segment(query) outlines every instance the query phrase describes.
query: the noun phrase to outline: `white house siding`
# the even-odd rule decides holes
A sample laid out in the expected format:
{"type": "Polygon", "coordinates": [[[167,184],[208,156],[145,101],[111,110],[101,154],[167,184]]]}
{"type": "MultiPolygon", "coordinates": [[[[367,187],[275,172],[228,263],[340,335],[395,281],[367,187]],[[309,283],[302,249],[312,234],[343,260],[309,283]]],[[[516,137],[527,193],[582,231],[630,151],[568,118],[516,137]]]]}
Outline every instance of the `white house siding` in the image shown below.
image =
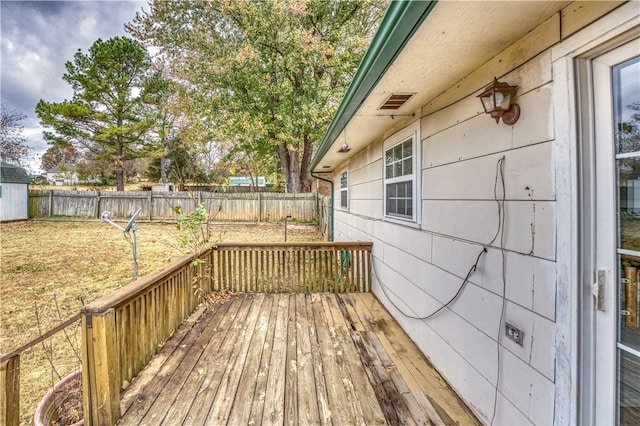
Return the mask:
{"type": "MultiPolygon", "coordinates": [[[[555,284],[555,202],[550,56],[547,52],[533,59],[526,67],[527,79],[519,82],[520,69],[502,79],[508,81],[518,80],[521,87],[518,101],[524,113],[515,127],[499,125],[478,111],[479,102],[474,95],[421,119],[422,151],[422,230],[382,221],[382,141],[371,146],[371,152],[353,159],[348,166],[350,185],[350,211],[336,213],[336,239],[373,240],[377,274],[400,309],[418,316],[434,311],[454,294],[483,246],[491,241],[498,227],[497,206],[494,197],[496,162],[505,155],[506,220],[504,237],[506,286],[505,319],[526,331],[524,348],[508,340],[502,341],[500,390],[509,398],[499,397],[497,421],[548,424],[553,422],[555,284]]],[[[452,385],[485,422],[491,420],[498,363],[496,338],[503,333],[500,324],[502,308],[502,261],[499,243],[494,243],[461,295],[448,310],[429,320],[421,321],[405,318],[388,302],[389,309],[452,385]]],[[[375,292],[383,301],[387,297],[376,284],[375,292]]]]}
{"type": "Polygon", "coordinates": [[[0,184],[1,188],[0,207],[0,221],[4,221],[23,220],[28,218],[28,184],[8,183],[4,182],[0,184]]]}
{"type": "MultiPolygon", "coordinates": [[[[341,167],[349,172],[349,209],[335,212],[335,240],[373,240],[374,272],[374,291],[442,374],[484,423],[492,421],[497,376],[500,369],[494,424],[553,424],[575,418],[576,389],[570,385],[575,375],[575,327],[567,324],[575,319],[571,300],[566,297],[577,283],[567,259],[573,256],[567,247],[575,247],[571,231],[574,219],[571,204],[575,199],[570,175],[575,148],[565,137],[575,126],[575,117],[556,118],[555,105],[568,103],[555,98],[566,96],[573,82],[566,69],[554,70],[554,60],[566,67],[566,63],[552,57],[553,40],[560,31],[556,16],[481,68],[469,78],[489,83],[496,74],[500,80],[520,85],[517,100],[523,114],[514,126],[499,124],[483,113],[475,92],[453,102],[435,101],[423,107],[420,120],[421,152],[421,229],[417,229],[386,221],[383,217],[383,138],[372,142],[368,149],[341,167]],[[493,196],[497,161],[504,156],[505,212],[504,228],[489,248],[459,298],[447,309],[429,320],[408,319],[390,301],[407,314],[422,316],[438,308],[456,292],[482,248],[493,239],[498,227],[497,203],[493,196]],[[524,347],[506,339],[500,318],[504,308],[504,320],[524,330],[524,347]],[[558,264],[558,245],[562,245],[562,264],[558,264]],[[556,171],[562,171],[562,182],[557,182],[556,171]],[[563,204],[557,204],[559,190],[563,204]],[[522,51],[535,52],[524,57],[522,51]]],[[[574,43],[587,32],[588,28],[553,47],[574,43]]],[[[444,93],[443,99],[456,99],[456,87],[444,93]]],[[[334,182],[339,189],[339,175],[334,182]]]]}

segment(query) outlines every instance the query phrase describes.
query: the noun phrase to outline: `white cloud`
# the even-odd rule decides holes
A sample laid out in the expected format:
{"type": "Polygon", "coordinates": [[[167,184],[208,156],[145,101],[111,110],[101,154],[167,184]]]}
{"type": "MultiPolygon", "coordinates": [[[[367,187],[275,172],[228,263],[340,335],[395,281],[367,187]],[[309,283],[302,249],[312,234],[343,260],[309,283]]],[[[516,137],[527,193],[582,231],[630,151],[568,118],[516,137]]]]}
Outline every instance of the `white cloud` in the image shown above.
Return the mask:
{"type": "Polygon", "coordinates": [[[35,112],[35,106],[40,99],[50,102],[59,102],[72,96],[72,89],[62,78],[65,71],[65,63],[73,59],[74,54],[80,49],[85,53],[98,38],[105,40],[115,36],[128,36],[124,29],[124,24],[132,20],[136,12],[147,3],[138,1],[11,1],[1,0],[0,5],[0,60],[1,64],[0,77],[0,95],[2,103],[10,109],[27,116],[23,122],[28,145],[34,148],[35,153],[40,155],[48,148],[42,137],[42,130],[35,112]]]}

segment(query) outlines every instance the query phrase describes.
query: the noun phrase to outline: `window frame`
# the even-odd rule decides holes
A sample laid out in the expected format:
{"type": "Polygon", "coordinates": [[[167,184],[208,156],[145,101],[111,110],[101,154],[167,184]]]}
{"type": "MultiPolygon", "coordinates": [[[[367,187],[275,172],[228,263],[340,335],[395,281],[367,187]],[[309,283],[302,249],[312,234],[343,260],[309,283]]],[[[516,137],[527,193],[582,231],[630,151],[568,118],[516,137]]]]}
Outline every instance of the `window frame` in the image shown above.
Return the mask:
{"type": "Polygon", "coordinates": [[[386,139],[382,147],[382,170],[383,192],[382,207],[384,220],[408,226],[417,227],[421,227],[421,201],[419,198],[421,194],[421,180],[422,176],[421,161],[421,146],[419,132],[419,120],[418,120],[386,139]],[[388,202],[387,195],[388,185],[403,182],[411,182],[411,202],[412,216],[389,213],[388,202]],[[398,146],[411,140],[411,173],[399,176],[387,177],[387,153],[398,146]]]}
{"type": "Polygon", "coordinates": [[[349,198],[349,172],[346,168],[341,171],[339,175],[340,189],[340,208],[343,210],[349,210],[350,201],[349,198]],[[342,205],[342,197],[343,193],[346,193],[346,205],[342,205]],[[343,176],[345,177],[346,184],[343,188],[342,184],[343,182],[342,180],[343,176]]]}

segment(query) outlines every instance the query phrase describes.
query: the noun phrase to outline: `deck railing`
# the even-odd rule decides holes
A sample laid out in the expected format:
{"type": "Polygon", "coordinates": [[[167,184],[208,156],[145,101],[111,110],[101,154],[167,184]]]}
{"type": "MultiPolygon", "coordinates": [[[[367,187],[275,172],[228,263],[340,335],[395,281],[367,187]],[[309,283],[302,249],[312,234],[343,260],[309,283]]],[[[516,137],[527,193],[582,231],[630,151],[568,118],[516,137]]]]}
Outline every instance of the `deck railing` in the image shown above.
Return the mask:
{"type": "MultiPolygon", "coordinates": [[[[50,339],[58,337],[64,332],[67,342],[72,343],[67,332],[72,328],[77,326],[80,319],[80,314],[77,314],[72,317],[64,321],[16,349],[0,357],[0,425],[5,426],[17,426],[21,423],[20,414],[21,414],[20,403],[21,355],[26,352],[33,351],[36,346],[50,339]]],[[[49,362],[53,362],[50,357],[49,362]]]]}
{"type": "Polygon", "coordinates": [[[194,291],[194,284],[206,291],[229,290],[235,292],[370,292],[372,243],[336,242],[319,243],[243,244],[221,244],[196,256],[187,256],[152,274],[146,276],[82,308],[83,353],[83,387],[85,424],[113,425],[120,416],[120,391],[149,361],[161,343],[195,310],[199,302],[194,291]]]}
{"type": "Polygon", "coordinates": [[[371,243],[336,242],[332,243],[308,243],[275,244],[269,243],[246,243],[220,244],[210,252],[213,271],[211,275],[213,291],[225,289],[236,292],[370,292],[370,257],[371,243]]]}

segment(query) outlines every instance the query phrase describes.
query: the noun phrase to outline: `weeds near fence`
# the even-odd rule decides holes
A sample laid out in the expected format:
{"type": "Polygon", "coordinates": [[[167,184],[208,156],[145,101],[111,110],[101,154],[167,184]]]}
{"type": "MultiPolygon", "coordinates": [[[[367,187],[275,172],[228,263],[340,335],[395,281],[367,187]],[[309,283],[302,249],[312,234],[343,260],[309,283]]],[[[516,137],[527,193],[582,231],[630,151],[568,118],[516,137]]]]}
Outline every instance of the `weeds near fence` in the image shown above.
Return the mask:
{"type": "MultiPolygon", "coordinates": [[[[180,206],[176,206],[174,210],[177,215],[176,220],[176,226],[179,232],[179,243],[182,248],[189,248],[195,256],[190,266],[196,270],[192,282],[192,287],[199,302],[204,304],[207,310],[218,302],[218,297],[211,292],[213,280],[211,267],[200,256],[204,249],[216,244],[217,242],[212,241],[212,232],[209,213],[207,208],[205,208],[204,203],[200,202],[192,212],[185,213],[180,206]]],[[[221,211],[221,204],[217,211],[221,211]]]]}
{"type": "Polygon", "coordinates": [[[192,212],[186,213],[183,211],[181,206],[177,206],[173,209],[177,215],[176,220],[176,226],[179,232],[179,243],[182,248],[190,248],[193,253],[198,254],[203,246],[209,243],[212,235],[208,212],[205,208],[204,203],[200,202],[192,212]]]}

